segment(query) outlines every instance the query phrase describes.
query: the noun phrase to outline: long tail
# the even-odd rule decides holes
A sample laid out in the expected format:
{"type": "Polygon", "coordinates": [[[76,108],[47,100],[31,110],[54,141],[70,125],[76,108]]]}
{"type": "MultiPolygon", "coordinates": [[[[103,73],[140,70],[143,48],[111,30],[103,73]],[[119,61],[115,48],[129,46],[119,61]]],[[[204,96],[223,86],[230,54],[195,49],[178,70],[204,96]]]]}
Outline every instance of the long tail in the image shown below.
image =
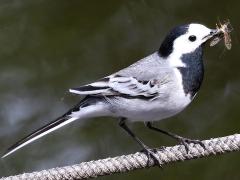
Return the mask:
{"type": "Polygon", "coordinates": [[[44,136],[68,124],[78,119],[87,118],[105,115],[104,110],[104,103],[103,103],[96,98],[86,97],[79,103],[71,109],[66,113],[60,117],[40,128],[35,131],[17,142],[13,145],[7,149],[6,153],[1,157],[4,158],[18,150],[27,145],[44,136]]]}

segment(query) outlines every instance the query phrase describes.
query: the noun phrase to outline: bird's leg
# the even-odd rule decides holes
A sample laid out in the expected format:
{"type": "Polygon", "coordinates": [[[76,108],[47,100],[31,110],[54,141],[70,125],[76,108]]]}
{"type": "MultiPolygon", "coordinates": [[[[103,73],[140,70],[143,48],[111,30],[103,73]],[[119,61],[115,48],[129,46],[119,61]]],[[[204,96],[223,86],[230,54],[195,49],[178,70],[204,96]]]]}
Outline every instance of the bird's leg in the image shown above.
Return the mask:
{"type": "Polygon", "coordinates": [[[189,152],[189,146],[188,148],[189,143],[199,144],[200,145],[205,149],[205,145],[199,140],[187,139],[189,138],[182,137],[173,133],[167,131],[154,127],[153,126],[151,122],[147,122],[145,123],[148,128],[155,131],[160,132],[175,139],[182,144],[183,144],[187,152],[189,152]]]}
{"type": "Polygon", "coordinates": [[[150,161],[150,158],[153,158],[155,164],[159,165],[161,168],[161,164],[159,160],[159,159],[153,151],[151,151],[149,147],[142,142],[142,140],[137,137],[129,128],[126,124],[125,120],[126,122],[126,119],[125,118],[121,118],[119,122],[119,126],[125,130],[143,149],[143,152],[145,152],[148,158],[148,166],[150,161]]]}

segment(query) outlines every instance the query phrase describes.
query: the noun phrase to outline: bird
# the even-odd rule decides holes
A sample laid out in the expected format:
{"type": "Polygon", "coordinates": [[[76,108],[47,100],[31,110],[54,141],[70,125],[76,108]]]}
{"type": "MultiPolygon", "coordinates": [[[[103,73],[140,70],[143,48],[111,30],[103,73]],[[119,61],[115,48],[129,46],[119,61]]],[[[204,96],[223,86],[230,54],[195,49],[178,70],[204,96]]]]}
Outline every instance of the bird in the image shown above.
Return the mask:
{"type": "Polygon", "coordinates": [[[182,111],[193,101],[199,90],[203,80],[204,74],[203,54],[205,43],[222,33],[216,29],[211,29],[199,23],[191,23],[174,27],[166,36],[162,42],[159,49],[129,66],[110,75],[104,77],[94,82],[75,88],[71,88],[68,92],[81,96],[80,102],[78,103],[65,113],[59,117],[25,137],[10,147],[2,157],[4,158],[27,145],[48,134],[74,121],[84,119],[107,116],[113,117],[118,119],[119,126],[129,134],[141,147],[146,154],[156,160],[158,159],[155,154],[128,126],[128,122],[144,122],[149,129],[162,133],[175,139],[188,148],[189,143],[204,145],[198,140],[186,138],[154,126],[154,122],[174,116],[182,111]]]}

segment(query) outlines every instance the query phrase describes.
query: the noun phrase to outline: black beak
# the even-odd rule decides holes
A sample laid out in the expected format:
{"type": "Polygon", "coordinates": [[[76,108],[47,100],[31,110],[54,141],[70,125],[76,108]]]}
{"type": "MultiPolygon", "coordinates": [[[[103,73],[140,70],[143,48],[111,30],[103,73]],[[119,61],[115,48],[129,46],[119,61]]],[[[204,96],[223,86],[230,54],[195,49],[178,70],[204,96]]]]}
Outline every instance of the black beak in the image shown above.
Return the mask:
{"type": "Polygon", "coordinates": [[[210,36],[214,37],[215,36],[221,34],[221,31],[218,29],[212,29],[210,33],[210,36]]]}
{"type": "Polygon", "coordinates": [[[202,39],[202,40],[206,42],[208,40],[213,38],[214,37],[218,36],[222,34],[222,33],[223,32],[218,29],[212,29],[209,34],[202,39]]]}

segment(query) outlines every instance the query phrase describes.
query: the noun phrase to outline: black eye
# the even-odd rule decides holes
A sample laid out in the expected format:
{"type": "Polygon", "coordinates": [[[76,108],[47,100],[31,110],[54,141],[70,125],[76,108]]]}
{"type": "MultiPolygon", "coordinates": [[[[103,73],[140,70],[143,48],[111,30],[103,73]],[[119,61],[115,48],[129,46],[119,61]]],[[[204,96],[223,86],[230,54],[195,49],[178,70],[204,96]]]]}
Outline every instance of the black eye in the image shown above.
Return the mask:
{"type": "Polygon", "coordinates": [[[195,35],[191,35],[191,37],[190,35],[188,39],[192,42],[194,42],[196,40],[196,36],[195,35]]]}

